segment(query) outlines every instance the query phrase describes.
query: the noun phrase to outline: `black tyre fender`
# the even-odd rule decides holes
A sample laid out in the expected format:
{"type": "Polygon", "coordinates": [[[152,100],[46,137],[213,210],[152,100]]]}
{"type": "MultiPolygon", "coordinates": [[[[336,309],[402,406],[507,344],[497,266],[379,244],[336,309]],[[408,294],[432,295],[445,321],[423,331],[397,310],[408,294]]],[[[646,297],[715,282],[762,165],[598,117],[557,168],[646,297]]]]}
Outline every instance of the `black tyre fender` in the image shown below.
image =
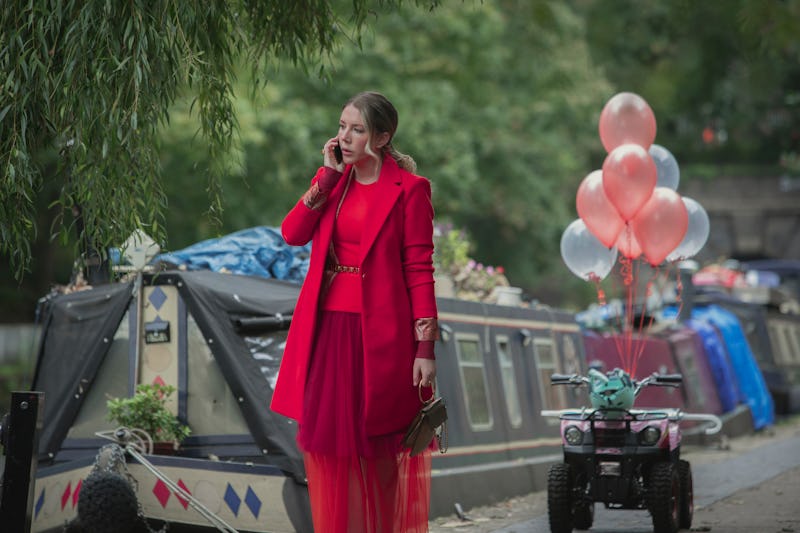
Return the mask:
{"type": "Polygon", "coordinates": [[[573,528],[572,501],[572,481],[573,477],[570,465],[565,463],[557,463],[550,466],[548,473],[548,480],[547,484],[548,490],[548,514],[551,533],[571,533],[573,528]]]}
{"type": "Polygon", "coordinates": [[[681,496],[679,510],[679,527],[682,529],[690,529],[692,523],[694,506],[693,501],[693,483],[690,462],[681,459],[678,463],[678,471],[680,487],[680,492],[681,496]]]}
{"type": "Polygon", "coordinates": [[[679,525],[679,511],[681,495],[678,468],[676,464],[664,461],[653,464],[650,471],[648,487],[648,507],[652,517],[654,533],[677,533],[679,525]]]}

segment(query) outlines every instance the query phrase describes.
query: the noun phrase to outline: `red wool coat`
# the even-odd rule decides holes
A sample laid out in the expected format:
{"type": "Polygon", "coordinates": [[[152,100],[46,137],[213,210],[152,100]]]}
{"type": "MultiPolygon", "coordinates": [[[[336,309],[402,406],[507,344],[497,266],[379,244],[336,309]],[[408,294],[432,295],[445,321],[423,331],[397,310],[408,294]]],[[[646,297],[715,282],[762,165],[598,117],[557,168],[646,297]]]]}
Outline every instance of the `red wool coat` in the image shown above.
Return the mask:
{"type": "MultiPolygon", "coordinates": [[[[388,154],[383,162],[373,201],[368,207],[361,244],[362,308],[362,330],[365,355],[365,422],[367,435],[380,435],[404,430],[421,406],[416,389],[411,382],[416,347],[413,331],[414,319],[437,316],[433,284],[433,216],[430,181],[401,169],[388,154]]],[[[349,167],[320,210],[311,210],[300,200],[284,219],[281,229],[285,240],[289,245],[303,245],[312,240],[309,269],[296,305],[271,404],[272,410],[301,422],[305,383],[317,328],[320,305],[319,299],[324,269],[333,231],[336,210],[343,193],[350,169],[349,167]]],[[[324,169],[320,169],[312,181],[316,181],[324,169]]]]}

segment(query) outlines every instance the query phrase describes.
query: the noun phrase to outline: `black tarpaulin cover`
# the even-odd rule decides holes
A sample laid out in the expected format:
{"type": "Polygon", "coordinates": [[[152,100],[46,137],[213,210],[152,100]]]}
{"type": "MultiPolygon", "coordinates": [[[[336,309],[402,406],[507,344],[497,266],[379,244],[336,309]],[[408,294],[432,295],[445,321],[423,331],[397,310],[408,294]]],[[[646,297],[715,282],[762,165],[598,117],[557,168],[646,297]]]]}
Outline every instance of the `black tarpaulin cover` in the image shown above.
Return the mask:
{"type": "Polygon", "coordinates": [[[32,389],[45,392],[43,429],[40,434],[39,447],[40,454],[52,458],[58,450],[75,418],[106,354],[116,331],[132,297],[133,283],[128,283],[98,286],[92,289],[51,297],[46,300],[43,315],[42,335],[32,389]]]}
{"type": "MultiPolygon", "coordinates": [[[[301,456],[295,444],[296,425],[269,410],[273,384],[278,371],[280,354],[267,359],[255,357],[251,351],[249,334],[236,331],[242,319],[284,317],[277,323],[286,323],[293,312],[300,286],[292,283],[270,279],[205,271],[168,271],[144,276],[144,285],[170,284],[177,287],[189,313],[197,323],[228,385],[235,397],[255,443],[262,452],[264,461],[292,474],[295,478],[302,481],[305,475],[301,456]]],[[[53,297],[47,303],[33,390],[45,391],[44,429],[40,438],[40,454],[46,457],[57,452],[77,415],[86,392],[94,379],[134,293],[133,284],[113,284],[75,293],[53,297]]]]}

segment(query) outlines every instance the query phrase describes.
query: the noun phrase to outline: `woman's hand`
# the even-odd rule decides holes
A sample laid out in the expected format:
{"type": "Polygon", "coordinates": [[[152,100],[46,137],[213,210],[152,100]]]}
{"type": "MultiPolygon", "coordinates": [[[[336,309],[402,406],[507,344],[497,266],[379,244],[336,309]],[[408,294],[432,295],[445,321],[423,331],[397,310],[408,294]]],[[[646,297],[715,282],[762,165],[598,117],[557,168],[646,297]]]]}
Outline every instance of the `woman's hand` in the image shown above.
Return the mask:
{"type": "Polygon", "coordinates": [[[339,163],[336,159],[334,149],[339,145],[339,141],[337,137],[335,137],[328,140],[325,144],[322,150],[322,153],[324,157],[324,166],[332,168],[340,172],[343,172],[345,167],[344,163],[339,163]]]}
{"type": "Polygon", "coordinates": [[[413,384],[416,388],[420,384],[424,387],[432,386],[436,376],[436,366],[435,359],[415,358],[413,368],[413,384]]]}

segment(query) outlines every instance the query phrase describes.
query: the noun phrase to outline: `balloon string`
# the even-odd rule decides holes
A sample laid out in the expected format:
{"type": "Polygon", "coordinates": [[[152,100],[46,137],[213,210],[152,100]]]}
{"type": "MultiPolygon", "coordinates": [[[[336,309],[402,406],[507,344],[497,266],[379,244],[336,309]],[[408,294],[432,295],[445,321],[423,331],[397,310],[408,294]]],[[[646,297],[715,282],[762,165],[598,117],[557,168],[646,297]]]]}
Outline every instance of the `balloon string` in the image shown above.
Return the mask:
{"type": "Polygon", "coordinates": [[[622,368],[625,368],[625,358],[623,346],[622,344],[623,342],[619,335],[613,335],[615,346],[620,358],[622,368]]]}
{"type": "Polygon", "coordinates": [[[589,281],[593,282],[597,293],[597,299],[600,306],[606,306],[606,300],[605,293],[600,283],[602,279],[593,272],[589,274],[589,281]]]}
{"type": "MultiPolygon", "coordinates": [[[[623,327],[622,327],[624,318],[623,313],[616,313],[610,317],[611,323],[613,327],[610,336],[614,344],[618,358],[620,359],[619,367],[624,367],[623,356],[624,358],[624,353],[621,336],[622,335],[623,327]],[[613,333],[614,330],[619,333],[613,333]]],[[[615,293],[618,293],[621,289],[619,282],[622,276],[622,271],[624,268],[624,258],[620,256],[619,261],[620,265],[619,266],[620,275],[612,278],[614,286],[613,288],[615,293]]]]}
{"type": "Polygon", "coordinates": [[[639,347],[642,343],[641,335],[642,333],[642,322],[645,310],[645,306],[642,302],[642,307],[637,318],[637,302],[640,300],[639,287],[639,283],[642,261],[633,259],[631,260],[632,274],[630,312],[631,314],[629,326],[630,327],[628,361],[628,370],[631,375],[635,375],[635,371],[639,347]]]}
{"type": "Polygon", "coordinates": [[[634,277],[633,275],[632,262],[628,257],[620,260],[622,267],[621,271],[623,278],[623,282],[626,288],[626,303],[624,311],[623,332],[623,351],[622,358],[625,372],[630,372],[631,368],[632,332],[632,310],[634,298],[635,286],[633,282],[634,277]]]}
{"type": "Polygon", "coordinates": [[[616,350],[620,360],[620,366],[625,367],[624,354],[622,335],[622,323],[623,317],[619,316],[616,317],[617,323],[617,328],[620,332],[620,334],[612,334],[611,337],[614,342],[616,350]]]}
{"type": "MultiPolygon", "coordinates": [[[[640,341],[637,347],[632,369],[631,376],[635,376],[638,365],[638,362],[644,351],[646,344],[646,337],[644,331],[640,337],[640,341]]],[[[648,332],[654,322],[654,317],[650,316],[647,321],[647,325],[643,329],[648,332]]],[[[644,321],[642,319],[642,324],[644,321]]]]}
{"type": "MultiPolygon", "coordinates": [[[[607,304],[605,293],[600,283],[602,279],[593,272],[589,274],[588,280],[594,283],[597,294],[597,299],[600,306],[605,307],[607,304]]],[[[614,337],[615,341],[617,340],[615,335],[614,337]]],[[[617,347],[618,351],[619,353],[619,347],[617,347]]]]}
{"type": "MultiPolygon", "coordinates": [[[[645,343],[644,336],[646,331],[644,325],[645,317],[647,314],[647,302],[652,292],[652,288],[653,276],[647,282],[645,286],[645,296],[642,301],[641,308],[639,315],[638,331],[639,335],[637,341],[633,354],[632,369],[632,375],[635,375],[636,370],[639,358],[643,350],[645,343]]],[[[642,261],[637,261],[636,276],[638,280],[641,269],[642,261]]]]}
{"type": "MultiPolygon", "coordinates": [[[[641,343],[637,351],[633,366],[634,376],[639,364],[639,360],[644,352],[646,344],[646,335],[653,326],[656,318],[654,314],[648,314],[648,319],[646,325],[644,319],[647,308],[647,303],[653,295],[653,287],[657,285],[659,278],[669,279],[671,265],[667,265],[667,270],[662,270],[660,266],[654,266],[652,275],[647,281],[647,292],[641,317],[639,324],[639,329],[641,332],[641,343]]],[[[663,291],[659,288],[659,292],[656,296],[660,295],[661,298],[658,304],[663,306],[663,291]]]]}
{"type": "Polygon", "coordinates": [[[636,376],[636,371],[638,367],[638,362],[643,353],[646,343],[646,334],[651,328],[655,320],[654,315],[647,314],[647,305],[648,301],[653,294],[653,286],[661,273],[660,267],[655,266],[652,274],[648,280],[646,286],[646,291],[645,298],[642,304],[642,311],[640,315],[639,326],[640,335],[638,345],[636,348],[632,368],[632,375],[636,376]],[[645,315],[648,315],[647,323],[645,326],[645,315]]]}
{"type": "Polygon", "coordinates": [[[679,269],[676,278],[676,299],[677,307],[676,322],[681,314],[682,308],[684,303],[683,298],[683,292],[684,288],[680,274],[679,269]]]}

